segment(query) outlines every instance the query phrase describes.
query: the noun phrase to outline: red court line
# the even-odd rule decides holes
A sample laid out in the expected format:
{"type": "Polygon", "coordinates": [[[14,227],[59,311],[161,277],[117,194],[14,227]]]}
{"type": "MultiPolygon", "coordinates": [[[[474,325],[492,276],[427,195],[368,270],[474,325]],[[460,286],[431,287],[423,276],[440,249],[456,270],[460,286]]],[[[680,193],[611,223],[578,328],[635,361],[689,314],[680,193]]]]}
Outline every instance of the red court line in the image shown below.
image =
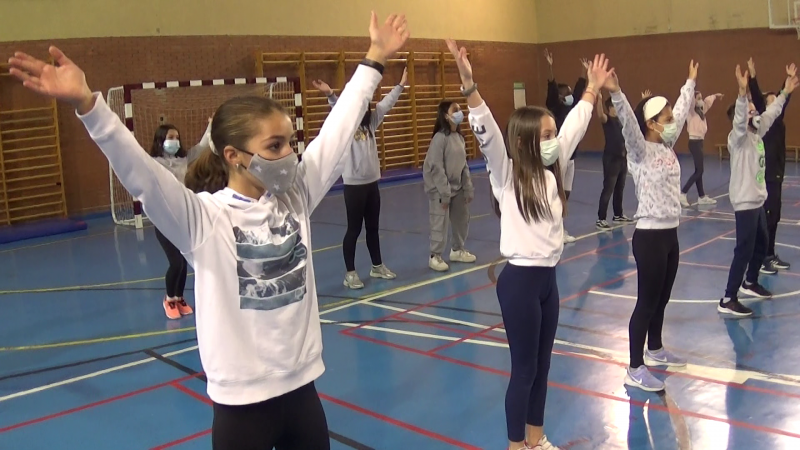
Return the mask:
{"type": "Polygon", "coordinates": [[[335,398],[325,394],[319,393],[320,398],[354,411],[374,418],[393,425],[424,436],[453,446],[458,448],[470,450],[481,450],[480,447],[473,446],[459,441],[396,419],[378,413],[340,399],[335,398]]]}
{"type": "MultiPolygon", "coordinates": [[[[452,327],[444,326],[440,324],[405,318],[397,318],[396,320],[403,322],[418,324],[456,333],[460,335],[466,334],[470,332],[465,330],[452,327]]],[[[483,336],[487,339],[505,343],[506,341],[505,339],[494,336],[483,336]]]]}
{"type": "MultiPolygon", "coordinates": [[[[794,438],[800,438],[800,434],[778,429],[708,415],[689,411],[672,409],[662,405],[642,402],[637,400],[615,396],[610,394],[588,390],[570,385],[549,381],[548,386],[584,395],[627,403],[638,406],[695,418],[719,422],[738,427],[771,434],[781,435],[794,438]]],[[[348,329],[346,334],[373,343],[429,357],[486,372],[510,377],[509,372],[436,354],[430,354],[422,350],[384,341],[353,333],[348,329]]]]}
{"type": "Polygon", "coordinates": [[[209,405],[213,405],[213,401],[209,398],[189,388],[178,382],[172,382],[171,386],[195,398],[196,399],[209,405]]]}
{"type": "Polygon", "coordinates": [[[102,400],[81,406],[45,416],[2,428],[0,428],[0,433],[7,432],[16,429],[39,423],[99,406],[128,398],[165,387],[173,383],[177,383],[197,377],[199,374],[187,376],[166,382],[154,385],[102,400]]]}
{"type": "Polygon", "coordinates": [[[177,440],[164,444],[152,448],[151,450],[161,450],[173,447],[192,440],[205,436],[211,433],[212,429],[207,429],[207,430],[193,434],[177,440]]]}

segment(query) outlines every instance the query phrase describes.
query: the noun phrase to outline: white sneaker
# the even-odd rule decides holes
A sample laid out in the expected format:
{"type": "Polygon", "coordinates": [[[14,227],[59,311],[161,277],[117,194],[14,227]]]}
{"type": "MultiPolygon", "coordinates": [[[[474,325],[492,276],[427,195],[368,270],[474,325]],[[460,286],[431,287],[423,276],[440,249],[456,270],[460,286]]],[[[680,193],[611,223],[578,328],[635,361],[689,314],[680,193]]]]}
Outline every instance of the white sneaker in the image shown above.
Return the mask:
{"type": "Polygon", "coordinates": [[[576,238],[568,234],[565,229],[563,239],[564,244],[572,243],[576,242],[576,238]]]}
{"type": "Polygon", "coordinates": [[[543,436],[539,441],[534,447],[527,447],[526,443],[526,448],[537,450],[560,450],[560,448],[554,445],[548,441],[546,436],[543,436]]]}
{"type": "Polygon", "coordinates": [[[449,270],[449,265],[444,261],[440,255],[435,255],[430,258],[429,263],[429,267],[433,270],[439,272],[444,272],[449,270]]]}
{"type": "Polygon", "coordinates": [[[473,263],[477,260],[476,256],[467,251],[468,250],[451,250],[450,255],[450,262],[473,263]]]}
{"type": "Polygon", "coordinates": [[[363,283],[356,272],[348,272],[344,280],[343,284],[350,289],[355,290],[365,288],[363,283]]]}
{"type": "Polygon", "coordinates": [[[706,195],[706,196],[701,197],[699,198],[697,203],[700,205],[713,205],[717,203],[718,202],[714,199],[706,195]]]}
{"type": "Polygon", "coordinates": [[[396,279],[396,274],[389,270],[385,265],[386,264],[382,264],[378,266],[373,266],[370,272],[370,276],[373,278],[380,278],[388,280],[396,279]]]}
{"type": "Polygon", "coordinates": [[[689,202],[688,203],[687,195],[683,193],[681,193],[680,196],[680,202],[681,206],[687,208],[691,206],[689,202]]]}

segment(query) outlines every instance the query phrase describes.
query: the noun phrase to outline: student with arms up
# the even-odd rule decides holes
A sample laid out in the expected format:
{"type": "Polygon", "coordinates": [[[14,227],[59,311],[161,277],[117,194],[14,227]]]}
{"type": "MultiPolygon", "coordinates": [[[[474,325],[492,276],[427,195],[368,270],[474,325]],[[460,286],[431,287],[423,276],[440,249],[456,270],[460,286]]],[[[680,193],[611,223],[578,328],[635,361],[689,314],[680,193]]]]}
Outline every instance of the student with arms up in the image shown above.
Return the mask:
{"type": "Polygon", "coordinates": [[[313,382],[323,373],[321,334],[310,243],[310,215],[341,174],[343,160],[369,100],[380,81],[383,65],[409,38],[404,16],[393,15],[380,25],[373,12],[369,29],[372,46],[300,163],[290,144],[294,132],[291,119],[276,101],[260,97],[240,97],[228,100],[217,109],[211,127],[211,154],[194,162],[214,165],[205,171],[227,177],[227,187],[217,192],[194,194],[145,152],[100,95],[89,90],[83,71],[55,47],[49,48],[57,67],[20,52],[10,59],[11,71],[30,90],[70,103],[128,191],[140,200],[149,218],[184,255],[195,270],[197,333],[201,362],[208,379],[208,394],[213,402],[212,446],[216,450],[243,448],[328,449],[330,445],[325,415],[313,382]]]}
{"type": "Polygon", "coordinates": [[[518,109],[509,118],[506,136],[501,131],[489,108],[480,95],[465,48],[459,49],[454,41],[448,40],[447,44],[456,61],[462,82],[462,93],[466,96],[470,110],[469,120],[486,160],[495,208],[501,219],[500,252],[508,261],[497,280],[497,292],[511,355],[511,375],[505,399],[505,405],[509,450],[558,450],[548,440],[543,431],[548,376],[559,313],[559,296],[555,269],[563,250],[563,216],[565,211],[564,174],[561,168],[566,165],[588,128],[596,95],[612,72],[604,55],[597,55],[588,66],[588,84],[581,99],[565,120],[561,129],[557,130],[555,118],[547,109],[531,106],[518,109]]]}
{"type": "Polygon", "coordinates": [[[627,174],[627,164],[625,144],[622,132],[622,126],[610,97],[604,101],[602,95],[598,93],[596,104],[597,115],[601,122],[605,139],[605,144],[602,158],[603,168],[603,187],[600,198],[596,228],[600,230],[607,230],[612,229],[607,220],[608,205],[613,193],[613,223],[628,223],[633,221],[623,214],[623,200],[624,190],[627,174]]]}

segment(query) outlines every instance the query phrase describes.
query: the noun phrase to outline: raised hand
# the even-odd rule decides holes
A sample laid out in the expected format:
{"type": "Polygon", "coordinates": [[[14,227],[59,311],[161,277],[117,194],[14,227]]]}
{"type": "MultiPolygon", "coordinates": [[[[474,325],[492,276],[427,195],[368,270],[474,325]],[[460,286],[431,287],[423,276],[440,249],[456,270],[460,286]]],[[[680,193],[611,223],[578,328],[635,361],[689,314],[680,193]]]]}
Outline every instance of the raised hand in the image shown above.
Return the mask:
{"type": "Polygon", "coordinates": [[[785,83],[783,91],[787,95],[791,94],[800,84],[796,75],[792,77],[787,79],[785,83]]]}
{"type": "Polygon", "coordinates": [[[375,11],[371,12],[371,20],[369,28],[369,32],[371,43],[371,47],[367,54],[367,58],[383,64],[401,48],[410,36],[407,26],[405,15],[392,14],[385,20],[383,24],[379,24],[375,11]]]}
{"type": "Polygon", "coordinates": [[[652,96],[652,94],[651,90],[647,89],[648,90],[643,91],[641,95],[642,95],[642,99],[647,98],[652,96]]]}
{"type": "Polygon", "coordinates": [[[553,64],[553,58],[552,53],[550,53],[548,49],[545,49],[545,53],[544,51],[545,57],[549,65],[552,66],[553,64]]]}
{"type": "Polygon", "coordinates": [[[56,47],[52,46],[48,50],[56,63],[56,67],[22,52],[16,52],[13,57],[9,59],[10,69],[10,74],[22,81],[23,86],[37,93],[63,101],[71,104],[82,112],[88,112],[93,104],[93,95],[87,84],[84,72],[56,47]]]}
{"type": "MultiPolygon", "coordinates": [[[[735,73],[737,80],[739,88],[740,95],[743,95],[743,91],[745,93],[748,85],[749,73],[750,72],[746,71],[742,73],[740,65],[737,65],[735,73]]],[[[788,79],[787,82],[788,84],[788,79]]]]}
{"type": "MultiPolygon", "coordinates": [[[[756,69],[754,61],[752,57],[750,57],[747,63],[748,67],[748,71],[750,76],[755,78],[756,76],[756,69]]],[[[788,66],[787,69],[788,71],[788,66]]]]}
{"type": "Polygon", "coordinates": [[[699,63],[695,63],[694,59],[690,62],[689,69],[689,74],[688,78],[692,80],[696,81],[698,73],[699,65],[699,63]]]}
{"type": "Polygon", "coordinates": [[[327,97],[333,95],[333,91],[328,84],[321,80],[312,80],[312,84],[314,88],[320,91],[327,97]]]}
{"type": "Polygon", "coordinates": [[[580,61],[584,69],[584,71],[588,73],[590,61],[589,60],[585,58],[581,58],[580,61]]]}
{"type": "Polygon", "coordinates": [[[720,93],[716,93],[718,94],[715,94],[716,99],[718,100],[723,98],[724,96],[724,94],[720,93]]]}
{"type": "Polygon", "coordinates": [[[587,79],[588,77],[587,89],[591,87],[594,92],[601,87],[605,86],[607,80],[614,72],[614,68],[608,69],[609,61],[603,53],[599,55],[595,55],[593,61],[587,63],[587,79]]]}
{"type": "Polygon", "coordinates": [[[449,50],[455,59],[456,64],[462,81],[462,84],[465,89],[469,89],[474,84],[472,67],[467,57],[467,50],[463,47],[459,48],[456,42],[451,39],[446,39],[446,43],[449,50]]]}
{"type": "Polygon", "coordinates": [[[405,86],[407,82],[408,76],[408,70],[406,66],[403,71],[403,72],[400,83],[398,83],[402,86],[405,86]]]}
{"type": "Polygon", "coordinates": [[[616,73],[612,68],[612,70],[605,82],[603,86],[607,90],[612,93],[616,93],[620,91],[619,80],[616,73]]]}
{"type": "Polygon", "coordinates": [[[797,69],[796,65],[793,63],[791,64],[786,66],[786,72],[788,77],[791,78],[796,76],[797,74],[797,69]]]}

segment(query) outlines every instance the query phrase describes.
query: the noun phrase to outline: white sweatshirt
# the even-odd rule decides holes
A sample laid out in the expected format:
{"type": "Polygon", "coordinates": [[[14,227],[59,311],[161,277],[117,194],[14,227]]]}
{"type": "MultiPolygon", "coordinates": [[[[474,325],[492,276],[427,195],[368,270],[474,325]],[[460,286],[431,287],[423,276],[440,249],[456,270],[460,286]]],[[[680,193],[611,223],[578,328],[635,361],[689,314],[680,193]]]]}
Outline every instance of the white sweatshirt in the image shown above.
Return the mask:
{"type": "MultiPolygon", "coordinates": [[[[375,132],[382,122],[385,116],[396,104],[404,89],[401,84],[393,88],[376,106],[371,115],[371,122],[369,128],[369,133],[365,133],[360,127],[356,129],[352,139],[352,150],[346,158],[342,177],[345,185],[360,185],[369,184],[379,180],[381,176],[378,150],[375,132]]],[[[328,99],[330,105],[334,106],[338,100],[337,95],[331,95],[328,99]]]]}
{"type": "MultiPolygon", "coordinates": [[[[508,157],[502,132],[494,119],[488,107],[485,103],[476,108],[470,108],[469,120],[486,160],[492,192],[499,204],[501,219],[500,253],[514,265],[554,267],[558,262],[563,250],[563,206],[558,194],[556,178],[550,170],[545,171],[547,195],[553,219],[542,219],[538,222],[526,222],[517,204],[513,180],[512,160],[508,157]]],[[[559,161],[563,178],[568,163],[576,148],[584,136],[592,116],[594,106],[591,102],[580,101],[567,116],[558,135],[561,150],[559,161]]]]}
{"type": "MultiPolygon", "coordinates": [[[[613,103],[623,127],[623,134],[627,151],[628,169],[634,180],[636,196],[639,203],[635,218],[639,220],[635,226],[639,229],[666,229],[678,227],[681,213],[680,196],[680,165],[673,148],[675,142],[665,143],[646,142],[633,111],[625,95],[620,91],[611,94],[613,103]]],[[[694,104],[695,81],[689,79],[681,89],[680,96],[673,108],[673,115],[678,128],[677,136],[679,136],[686,122],[689,110],[694,104]]]]}
{"type": "Polygon", "coordinates": [[[258,199],[249,199],[227,188],[214,194],[205,193],[195,194],[187,189],[169,172],[140,148],[138,143],[98,93],[94,108],[81,118],[90,134],[106,156],[124,186],[141,201],[150,220],[185,256],[195,270],[196,321],[201,362],[208,379],[208,394],[214,402],[230,405],[252,404],[282,395],[310,383],[323,373],[321,332],[312,260],[309,217],[341,174],[341,161],[349,148],[350,140],[381,77],[375,69],[360,65],[338,103],[324,123],[319,135],[307,148],[299,165],[295,184],[289,192],[278,196],[267,194],[258,199]]]}
{"type": "Polygon", "coordinates": [[[765,148],[762,138],[769,130],[782,111],[786,97],[781,93],[762,115],[758,130],[754,133],[749,128],[749,119],[748,115],[749,105],[747,98],[742,96],[738,97],[735,107],[735,113],[732,130],[728,138],[728,147],[730,154],[731,175],[729,185],[729,195],[732,206],[735,211],[739,211],[762,208],[767,197],[767,191],[765,181],[765,148]]]}

